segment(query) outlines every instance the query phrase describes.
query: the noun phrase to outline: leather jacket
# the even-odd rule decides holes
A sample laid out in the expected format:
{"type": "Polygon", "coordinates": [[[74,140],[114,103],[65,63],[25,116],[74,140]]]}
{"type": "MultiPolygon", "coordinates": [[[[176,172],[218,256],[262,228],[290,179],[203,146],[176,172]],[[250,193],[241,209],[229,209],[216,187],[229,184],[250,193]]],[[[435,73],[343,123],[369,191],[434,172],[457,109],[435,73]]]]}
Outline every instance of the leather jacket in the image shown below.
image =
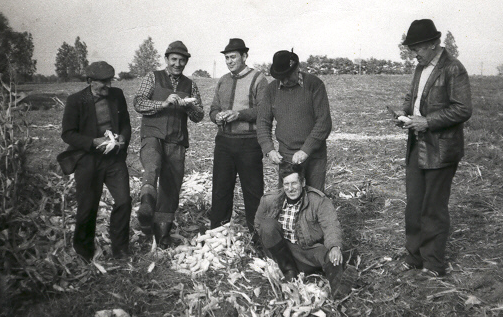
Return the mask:
{"type": "MultiPolygon", "coordinates": [[[[435,169],[450,166],[458,163],[464,155],[463,123],[471,117],[472,112],[471,93],[468,74],[462,64],[444,49],[438,62],[427,81],[420,101],[420,113],[427,119],[428,128],[424,133],[420,133],[416,136],[410,129],[407,145],[406,163],[408,164],[411,148],[414,141],[418,147],[419,158],[419,167],[423,169],[435,169]]],[[[412,115],[415,101],[417,97],[419,80],[423,68],[420,64],[415,71],[410,92],[406,96],[403,108],[407,115],[412,115]]]]}

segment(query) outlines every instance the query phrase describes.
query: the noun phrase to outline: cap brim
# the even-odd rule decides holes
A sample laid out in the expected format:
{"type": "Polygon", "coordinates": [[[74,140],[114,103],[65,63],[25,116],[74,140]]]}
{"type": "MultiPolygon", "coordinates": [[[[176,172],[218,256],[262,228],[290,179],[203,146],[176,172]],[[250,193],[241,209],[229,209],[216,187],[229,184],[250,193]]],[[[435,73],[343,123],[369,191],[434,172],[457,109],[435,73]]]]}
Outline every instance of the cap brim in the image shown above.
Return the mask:
{"type": "Polygon", "coordinates": [[[249,48],[245,48],[241,49],[230,49],[221,51],[220,53],[224,54],[230,52],[235,51],[247,53],[249,50],[249,48]]]}
{"type": "Polygon", "coordinates": [[[437,39],[441,37],[441,32],[438,32],[435,36],[431,38],[418,41],[412,42],[408,42],[407,39],[402,43],[402,45],[407,46],[415,45],[418,44],[430,41],[437,39]]]}

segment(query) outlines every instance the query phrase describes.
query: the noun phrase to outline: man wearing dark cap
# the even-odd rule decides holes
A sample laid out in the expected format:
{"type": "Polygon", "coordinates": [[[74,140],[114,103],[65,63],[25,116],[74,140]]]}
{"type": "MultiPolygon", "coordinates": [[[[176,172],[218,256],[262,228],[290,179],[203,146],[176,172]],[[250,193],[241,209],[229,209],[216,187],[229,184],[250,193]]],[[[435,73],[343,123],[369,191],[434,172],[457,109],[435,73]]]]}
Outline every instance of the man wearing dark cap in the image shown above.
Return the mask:
{"type": "Polygon", "coordinates": [[[147,234],[151,234],[152,230],[158,245],[162,248],[167,248],[171,242],[169,234],[179,202],[179,196],[184,174],[185,152],[189,145],[187,125],[187,118],[197,123],[202,120],[204,115],[198,88],[194,82],[182,74],[190,56],[186,47],[180,40],[170,43],[165,53],[166,69],[149,73],[144,78],[134,98],[134,106],[136,111],[143,115],[141,126],[141,146],[140,157],[144,169],[141,193],[141,203],[138,213],[138,218],[142,231],[147,234]]]}
{"type": "Polygon", "coordinates": [[[277,164],[283,161],[303,165],[306,172],[306,184],[324,192],[327,159],[327,153],[326,140],[331,131],[332,124],[328,99],[324,83],[317,77],[299,70],[299,58],[295,53],[284,50],[275,53],[270,71],[275,80],[268,85],[264,97],[259,105],[259,109],[257,121],[257,134],[258,140],[264,154],[277,164]],[[279,145],[279,150],[275,149],[272,139],[273,118],[277,121],[275,135],[279,145]]]}
{"type": "Polygon", "coordinates": [[[115,258],[121,258],[128,255],[129,235],[129,224],[131,209],[131,202],[128,171],[126,164],[127,149],[131,135],[130,119],[125,98],[121,89],[111,87],[111,81],[115,74],[114,67],[103,61],[93,63],[86,68],[86,75],[89,86],[83,90],[68,97],[62,121],[62,139],[69,144],[67,151],[75,153],[77,158],[68,172],[74,171],[75,175],[77,204],[78,204],[73,242],[75,251],[87,261],[91,260],[94,254],[94,241],[97,213],[104,183],[115,201],[110,218],[110,237],[112,245],[112,253],[115,258]]]}
{"type": "Polygon", "coordinates": [[[257,140],[256,129],[257,107],[268,83],[264,75],[258,71],[250,68],[246,64],[249,50],[242,39],[232,38],[229,43],[221,53],[225,55],[225,61],[230,72],[222,77],[218,81],[210,112],[210,118],[219,128],[215,141],[212,195],[212,206],[210,214],[211,227],[215,228],[230,221],[232,215],[234,190],[237,173],[239,176],[245,205],[246,223],[251,233],[254,231],[253,226],[255,214],[264,189],[262,155],[261,149],[257,140]]]}
{"type": "Polygon", "coordinates": [[[407,46],[416,56],[418,63],[412,82],[411,88],[405,99],[402,109],[397,115],[407,117],[406,122],[396,121],[409,131],[406,159],[406,185],[407,203],[405,211],[406,241],[405,246],[408,253],[402,265],[401,270],[422,269],[421,275],[434,277],[446,275],[445,252],[450,223],[448,205],[452,182],[459,162],[464,153],[463,123],[471,117],[472,109],[469,77],[463,65],[440,45],[441,34],[430,19],[412,21],[403,45],[407,46]]]}

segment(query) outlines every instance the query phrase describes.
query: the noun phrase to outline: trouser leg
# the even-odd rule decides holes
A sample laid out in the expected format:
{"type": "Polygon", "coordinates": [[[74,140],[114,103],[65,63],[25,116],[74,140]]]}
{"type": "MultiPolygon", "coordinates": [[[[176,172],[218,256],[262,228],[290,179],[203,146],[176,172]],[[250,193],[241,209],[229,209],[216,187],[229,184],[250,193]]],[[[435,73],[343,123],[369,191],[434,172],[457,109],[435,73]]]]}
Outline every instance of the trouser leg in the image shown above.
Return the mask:
{"type": "Polygon", "coordinates": [[[425,177],[426,183],[421,222],[421,231],[422,243],[420,248],[420,252],[424,262],[423,267],[436,271],[442,274],[445,274],[445,251],[449,232],[450,222],[448,207],[452,181],[456,171],[457,165],[444,168],[425,171],[425,177]]]}
{"type": "Polygon", "coordinates": [[[119,160],[111,164],[107,169],[105,179],[105,183],[110,192],[110,193],[114,200],[114,205],[111,213],[109,230],[112,247],[112,252],[115,254],[122,251],[127,253],[129,244],[129,230],[131,210],[131,202],[129,182],[129,175],[125,161],[119,160]]]}
{"type": "Polygon", "coordinates": [[[211,222],[211,228],[215,228],[230,221],[233,209],[233,198],[237,172],[234,158],[231,149],[233,145],[231,139],[221,136],[217,136],[215,140],[214,158],[213,165],[212,206],[209,217],[211,222]]]}
{"type": "Polygon", "coordinates": [[[424,170],[420,169],[418,165],[418,150],[416,144],[412,147],[408,164],[406,168],[406,188],[407,202],[405,210],[405,229],[406,239],[405,248],[409,251],[405,261],[410,264],[420,268],[423,264],[423,260],[420,253],[420,248],[422,243],[421,230],[422,223],[421,220],[421,215],[423,208],[423,200],[425,193],[425,181],[424,170]]]}
{"type": "Polygon", "coordinates": [[[167,248],[171,243],[169,234],[172,227],[175,216],[179,203],[179,195],[184,175],[185,147],[176,144],[168,143],[163,143],[163,157],[159,180],[159,186],[156,210],[154,217],[153,231],[157,242],[161,248],[167,248]]]}
{"type": "Polygon", "coordinates": [[[247,227],[252,234],[254,231],[254,221],[256,212],[261,198],[263,194],[264,188],[262,152],[257,140],[253,138],[254,139],[243,139],[242,142],[244,146],[241,149],[240,153],[236,158],[236,165],[240,180],[244,200],[246,220],[247,227]]]}
{"type": "Polygon", "coordinates": [[[144,170],[142,183],[143,183],[140,194],[140,200],[141,202],[140,207],[137,213],[141,229],[144,233],[149,234],[151,233],[152,220],[155,212],[157,195],[157,182],[160,172],[162,160],[162,152],[161,142],[159,139],[152,137],[142,138],[141,144],[140,157],[144,170]]]}
{"type": "Polygon", "coordinates": [[[96,169],[95,164],[95,158],[93,154],[83,155],[76,168],[75,173],[77,208],[76,221],[73,242],[74,248],[77,254],[81,255],[85,260],[91,260],[94,254],[95,249],[94,244],[94,240],[96,225],[96,220],[100,199],[102,192],[104,175],[102,171],[96,169]]]}
{"type": "Polygon", "coordinates": [[[169,143],[163,143],[163,157],[159,179],[159,186],[156,211],[162,213],[170,213],[174,214],[178,207],[179,203],[179,195],[183,180],[184,173],[185,153],[185,147],[180,145],[169,143]]]}

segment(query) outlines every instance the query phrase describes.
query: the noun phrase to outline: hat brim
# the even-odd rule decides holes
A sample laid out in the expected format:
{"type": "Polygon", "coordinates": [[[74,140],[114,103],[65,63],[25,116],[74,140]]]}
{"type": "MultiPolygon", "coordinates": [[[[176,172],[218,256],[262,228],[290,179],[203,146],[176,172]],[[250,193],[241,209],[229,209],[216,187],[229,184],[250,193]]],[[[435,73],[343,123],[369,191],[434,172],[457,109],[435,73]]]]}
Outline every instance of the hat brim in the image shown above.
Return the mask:
{"type": "Polygon", "coordinates": [[[282,79],[287,77],[296,69],[299,64],[299,62],[298,61],[294,61],[294,62],[287,70],[279,72],[274,69],[273,65],[271,65],[270,69],[270,73],[273,78],[278,79],[282,79]]]}
{"type": "Polygon", "coordinates": [[[191,54],[183,51],[175,50],[170,50],[172,51],[167,51],[165,54],[165,56],[168,56],[170,54],[177,54],[187,57],[185,58],[190,58],[191,56],[191,54]]]}
{"type": "Polygon", "coordinates": [[[249,48],[245,48],[247,47],[243,48],[236,48],[224,50],[220,52],[220,53],[224,54],[235,51],[246,53],[249,51],[249,48]]]}
{"type": "Polygon", "coordinates": [[[417,41],[408,41],[408,39],[405,40],[402,44],[402,45],[406,46],[410,46],[426,42],[431,41],[437,39],[441,37],[441,32],[437,32],[437,33],[434,37],[421,40],[417,41]]]}

